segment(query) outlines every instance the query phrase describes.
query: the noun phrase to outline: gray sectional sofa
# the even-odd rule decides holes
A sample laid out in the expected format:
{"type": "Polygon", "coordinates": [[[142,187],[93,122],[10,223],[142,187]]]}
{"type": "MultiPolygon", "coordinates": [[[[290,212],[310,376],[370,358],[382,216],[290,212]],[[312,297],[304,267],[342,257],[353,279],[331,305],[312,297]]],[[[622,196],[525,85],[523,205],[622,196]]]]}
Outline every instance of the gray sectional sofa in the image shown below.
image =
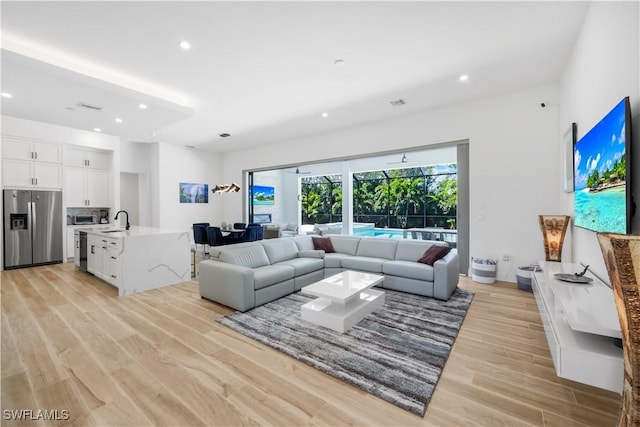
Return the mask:
{"type": "Polygon", "coordinates": [[[383,288],[397,290],[447,300],[457,287],[459,275],[459,260],[457,251],[453,249],[443,258],[435,262],[433,266],[417,262],[431,245],[447,245],[443,242],[389,239],[335,235],[330,237],[335,253],[326,253],[322,250],[315,250],[311,236],[287,237],[211,248],[211,258],[199,262],[199,287],[201,297],[220,303],[240,311],[245,311],[299,290],[303,287],[345,270],[354,270],[384,274],[383,288]]]}

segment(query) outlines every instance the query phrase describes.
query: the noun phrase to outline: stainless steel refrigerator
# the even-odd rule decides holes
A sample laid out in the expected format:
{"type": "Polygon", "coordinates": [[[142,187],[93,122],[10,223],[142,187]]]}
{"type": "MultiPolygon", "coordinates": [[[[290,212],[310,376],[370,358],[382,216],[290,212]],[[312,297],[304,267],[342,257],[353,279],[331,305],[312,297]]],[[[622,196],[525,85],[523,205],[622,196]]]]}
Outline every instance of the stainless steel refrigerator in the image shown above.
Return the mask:
{"type": "Polygon", "coordinates": [[[4,224],[4,268],[6,269],[61,262],[63,258],[63,222],[62,195],[61,191],[3,190],[4,224]]]}

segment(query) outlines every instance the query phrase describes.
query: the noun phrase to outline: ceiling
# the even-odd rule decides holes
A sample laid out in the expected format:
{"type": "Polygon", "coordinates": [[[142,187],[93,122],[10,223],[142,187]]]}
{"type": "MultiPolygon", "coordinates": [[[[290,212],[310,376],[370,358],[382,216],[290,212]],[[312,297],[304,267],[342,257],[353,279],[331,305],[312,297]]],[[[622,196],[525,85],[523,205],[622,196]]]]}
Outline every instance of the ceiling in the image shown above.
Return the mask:
{"type": "Polygon", "coordinates": [[[223,152],[317,134],[519,89],[558,82],[588,9],[588,2],[457,1],[451,2],[420,1],[400,2],[338,1],[262,2],[179,1],[105,2],[83,1],[59,2],[0,2],[2,43],[1,90],[13,96],[2,99],[1,114],[88,130],[96,128],[129,141],[159,141],[223,152]],[[184,50],[178,44],[188,40],[192,49],[184,50]],[[405,105],[393,106],[390,102],[401,98],[405,105]],[[468,81],[458,80],[465,73],[468,81]],[[83,103],[100,109],[83,107],[83,103]]]}

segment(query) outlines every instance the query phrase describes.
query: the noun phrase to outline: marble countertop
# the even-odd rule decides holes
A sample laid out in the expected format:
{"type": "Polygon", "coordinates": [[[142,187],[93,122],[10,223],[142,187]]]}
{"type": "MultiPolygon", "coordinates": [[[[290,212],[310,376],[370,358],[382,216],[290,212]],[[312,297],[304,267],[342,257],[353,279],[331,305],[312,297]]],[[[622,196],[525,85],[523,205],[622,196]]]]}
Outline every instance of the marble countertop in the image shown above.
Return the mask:
{"type": "Polygon", "coordinates": [[[133,237],[144,236],[159,235],[176,234],[189,233],[185,230],[174,230],[142,226],[131,226],[129,230],[125,230],[124,228],[116,227],[110,226],[112,227],[96,227],[85,230],[88,234],[98,235],[108,237],[113,237],[117,238],[122,237],[133,237]]]}

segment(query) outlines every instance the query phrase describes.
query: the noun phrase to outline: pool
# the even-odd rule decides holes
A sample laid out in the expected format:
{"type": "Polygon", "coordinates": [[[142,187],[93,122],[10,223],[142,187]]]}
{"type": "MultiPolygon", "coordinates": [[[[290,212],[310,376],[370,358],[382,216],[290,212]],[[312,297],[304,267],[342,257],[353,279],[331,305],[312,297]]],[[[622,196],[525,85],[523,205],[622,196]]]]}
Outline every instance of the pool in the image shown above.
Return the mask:
{"type": "Polygon", "coordinates": [[[404,230],[400,229],[386,228],[377,228],[372,224],[353,224],[353,235],[358,236],[370,237],[391,238],[402,239],[404,235],[404,230]]]}

